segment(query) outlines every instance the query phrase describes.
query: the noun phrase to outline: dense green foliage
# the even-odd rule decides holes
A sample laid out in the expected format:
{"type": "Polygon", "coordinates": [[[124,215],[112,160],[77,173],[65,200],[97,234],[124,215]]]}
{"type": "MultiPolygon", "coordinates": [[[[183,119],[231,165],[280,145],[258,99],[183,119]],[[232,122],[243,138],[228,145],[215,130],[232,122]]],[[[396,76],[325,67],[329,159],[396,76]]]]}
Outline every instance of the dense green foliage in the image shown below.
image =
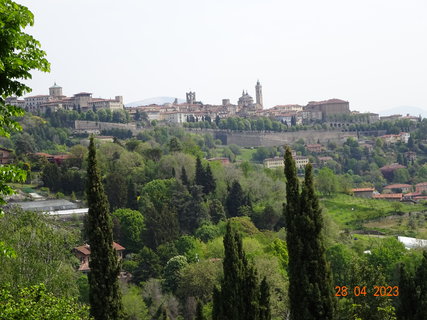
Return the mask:
{"type": "Polygon", "coordinates": [[[0,320],[18,320],[22,319],[41,320],[80,320],[89,319],[88,311],[88,307],[83,307],[70,298],[56,298],[53,294],[49,293],[43,285],[39,285],[21,289],[16,296],[12,295],[11,292],[6,289],[0,289],[0,320]]]}

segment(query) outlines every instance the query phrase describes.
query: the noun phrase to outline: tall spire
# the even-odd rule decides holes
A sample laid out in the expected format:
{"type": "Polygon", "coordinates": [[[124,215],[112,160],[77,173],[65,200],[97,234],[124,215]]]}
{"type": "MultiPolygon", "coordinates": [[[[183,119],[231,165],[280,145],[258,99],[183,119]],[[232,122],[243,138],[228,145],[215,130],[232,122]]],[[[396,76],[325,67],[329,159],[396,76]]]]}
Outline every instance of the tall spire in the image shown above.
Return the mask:
{"type": "Polygon", "coordinates": [[[256,89],[256,101],[257,109],[263,109],[263,102],[262,91],[262,87],[258,79],[255,89],[256,89]]]}

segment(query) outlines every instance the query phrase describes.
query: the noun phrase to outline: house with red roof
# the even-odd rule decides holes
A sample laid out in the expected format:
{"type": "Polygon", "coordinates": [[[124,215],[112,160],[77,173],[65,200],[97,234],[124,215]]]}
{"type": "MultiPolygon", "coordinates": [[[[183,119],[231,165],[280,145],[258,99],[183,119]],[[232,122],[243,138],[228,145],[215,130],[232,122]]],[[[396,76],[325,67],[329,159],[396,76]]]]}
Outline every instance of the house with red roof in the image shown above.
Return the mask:
{"type": "Polygon", "coordinates": [[[406,184],[390,184],[392,185],[387,185],[383,190],[384,193],[407,193],[411,191],[412,191],[412,185],[406,184]]]}
{"type": "Polygon", "coordinates": [[[415,191],[419,193],[426,193],[427,191],[427,182],[421,182],[423,183],[419,183],[415,185],[415,191]]]}
{"type": "MultiPolygon", "coordinates": [[[[85,245],[79,246],[74,248],[73,251],[75,255],[80,261],[80,265],[78,269],[80,271],[84,273],[88,273],[90,270],[89,266],[90,254],[91,254],[90,247],[88,244],[83,244],[85,245]]],[[[115,242],[113,242],[113,247],[116,251],[119,260],[123,259],[123,252],[125,248],[119,244],[115,242]]]]}

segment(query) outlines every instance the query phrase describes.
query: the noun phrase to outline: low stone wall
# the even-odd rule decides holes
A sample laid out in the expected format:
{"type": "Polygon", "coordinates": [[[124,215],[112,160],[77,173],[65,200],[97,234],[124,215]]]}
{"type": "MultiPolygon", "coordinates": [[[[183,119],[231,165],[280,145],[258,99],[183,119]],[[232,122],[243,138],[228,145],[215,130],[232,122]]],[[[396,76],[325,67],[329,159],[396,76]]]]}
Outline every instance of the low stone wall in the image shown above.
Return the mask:
{"type": "Polygon", "coordinates": [[[348,137],[353,137],[357,139],[357,132],[347,132],[328,130],[321,131],[319,130],[304,130],[292,132],[252,132],[250,131],[240,132],[224,130],[200,129],[187,129],[187,131],[194,133],[211,133],[215,139],[220,139],[225,144],[235,144],[242,147],[277,146],[291,144],[302,138],[305,142],[310,144],[319,142],[323,144],[330,142],[342,143],[346,141],[348,137]]]}
{"type": "Polygon", "coordinates": [[[88,132],[96,130],[100,131],[105,130],[113,129],[114,128],[118,129],[131,130],[133,134],[135,134],[139,131],[134,124],[127,124],[117,123],[103,122],[91,121],[75,120],[75,130],[83,132],[88,132]]]}

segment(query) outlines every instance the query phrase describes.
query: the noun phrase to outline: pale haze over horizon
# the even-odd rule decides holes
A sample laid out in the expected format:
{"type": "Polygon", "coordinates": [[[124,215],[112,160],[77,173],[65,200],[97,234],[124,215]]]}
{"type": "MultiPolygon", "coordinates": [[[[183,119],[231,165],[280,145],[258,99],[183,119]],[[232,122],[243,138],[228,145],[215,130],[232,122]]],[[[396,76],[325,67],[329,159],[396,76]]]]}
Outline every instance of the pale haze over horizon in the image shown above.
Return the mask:
{"type": "Polygon", "coordinates": [[[51,64],[51,74],[33,72],[33,80],[26,82],[34,89],[30,95],[46,94],[55,81],[63,87],[64,94],[68,96],[84,91],[93,93],[93,97],[111,98],[122,94],[126,103],[159,96],[185,98],[185,92],[195,91],[197,100],[211,104],[221,104],[221,99],[228,98],[235,104],[244,89],[255,98],[255,83],[259,79],[263,87],[264,109],[280,104],[305,104],[310,101],[337,98],[350,101],[350,110],[378,112],[382,110],[400,106],[413,106],[427,110],[427,18],[427,1],[423,0],[361,0],[357,1],[325,0],[280,1],[230,0],[205,1],[201,0],[120,1],[104,0],[16,0],[27,7],[35,14],[35,26],[26,30],[39,40],[51,64]]]}

